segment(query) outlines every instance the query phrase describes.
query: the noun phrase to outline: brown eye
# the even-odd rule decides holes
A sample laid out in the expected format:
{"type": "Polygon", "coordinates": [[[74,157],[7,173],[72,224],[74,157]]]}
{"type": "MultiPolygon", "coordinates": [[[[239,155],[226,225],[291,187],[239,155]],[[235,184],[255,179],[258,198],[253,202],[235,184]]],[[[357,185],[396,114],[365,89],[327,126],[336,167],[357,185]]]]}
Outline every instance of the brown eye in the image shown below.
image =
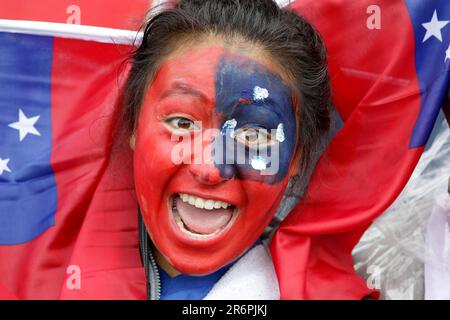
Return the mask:
{"type": "Polygon", "coordinates": [[[246,141],[246,143],[256,143],[258,140],[259,135],[257,131],[255,130],[248,130],[244,133],[244,137],[246,141]]]}
{"type": "Polygon", "coordinates": [[[235,131],[235,138],[238,142],[243,144],[247,147],[253,149],[257,149],[262,147],[266,147],[273,144],[272,136],[266,129],[260,128],[241,128],[235,131]]]}
{"type": "Polygon", "coordinates": [[[181,117],[173,117],[166,120],[165,121],[165,122],[170,128],[174,130],[191,131],[195,130],[196,128],[195,122],[187,118],[181,117]]]}
{"type": "Polygon", "coordinates": [[[194,127],[192,121],[189,120],[184,118],[181,118],[177,120],[177,127],[181,129],[189,130],[194,127]]]}

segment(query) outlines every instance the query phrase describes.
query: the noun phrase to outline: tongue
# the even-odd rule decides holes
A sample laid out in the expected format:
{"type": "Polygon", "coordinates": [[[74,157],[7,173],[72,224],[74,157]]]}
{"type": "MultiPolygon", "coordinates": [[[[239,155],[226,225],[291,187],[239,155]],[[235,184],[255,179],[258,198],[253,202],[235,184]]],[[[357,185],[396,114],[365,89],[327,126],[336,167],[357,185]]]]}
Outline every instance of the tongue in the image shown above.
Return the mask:
{"type": "Polygon", "coordinates": [[[203,234],[210,234],[223,227],[227,225],[230,220],[232,216],[233,210],[232,208],[224,209],[217,209],[209,210],[196,208],[195,206],[189,204],[184,202],[178,197],[176,200],[177,211],[186,227],[191,231],[196,233],[203,234]]]}

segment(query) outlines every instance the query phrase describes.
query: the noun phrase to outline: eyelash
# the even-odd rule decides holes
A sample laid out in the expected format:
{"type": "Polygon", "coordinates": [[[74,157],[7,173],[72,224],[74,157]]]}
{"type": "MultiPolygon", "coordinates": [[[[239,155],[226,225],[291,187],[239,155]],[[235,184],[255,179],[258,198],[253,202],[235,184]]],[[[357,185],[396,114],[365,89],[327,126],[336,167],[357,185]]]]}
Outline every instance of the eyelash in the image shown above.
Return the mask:
{"type": "Polygon", "coordinates": [[[164,120],[164,123],[169,126],[169,129],[174,130],[190,131],[197,130],[196,126],[193,120],[190,119],[185,117],[179,116],[172,116],[174,117],[170,117],[164,120]],[[180,121],[185,121],[190,123],[191,127],[187,128],[184,128],[180,127],[180,121]]]}
{"type": "Polygon", "coordinates": [[[273,145],[274,141],[272,135],[267,129],[263,128],[258,128],[248,127],[246,128],[241,128],[236,130],[235,135],[235,140],[240,143],[241,143],[250,149],[257,149],[261,147],[273,145]],[[249,136],[254,133],[257,133],[257,137],[250,141],[249,136]]]}

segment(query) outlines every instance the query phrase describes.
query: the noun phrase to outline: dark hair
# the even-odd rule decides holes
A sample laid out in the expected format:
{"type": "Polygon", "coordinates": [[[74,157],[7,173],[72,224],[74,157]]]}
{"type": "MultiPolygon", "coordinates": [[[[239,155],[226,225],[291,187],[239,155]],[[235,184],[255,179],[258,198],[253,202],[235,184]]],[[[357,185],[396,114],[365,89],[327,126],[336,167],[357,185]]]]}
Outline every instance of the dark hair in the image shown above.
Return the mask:
{"type": "Polygon", "coordinates": [[[329,108],[330,104],[330,88],[326,57],[326,49],[318,32],[305,18],[288,9],[280,9],[273,0],[180,0],[169,9],[155,15],[144,26],[142,42],[132,56],[132,65],[124,90],[124,115],[125,126],[130,134],[136,127],[142,101],[147,88],[164,57],[186,41],[197,41],[203,36],[213,35],[243,45],[255,45],[262,49],[275,60],[293,84],[297,99],[299,126],[299,145],[301,157],[300,169],[301,173],[306,172],[311,164],[313,154],[330,128],[329,108]]]}

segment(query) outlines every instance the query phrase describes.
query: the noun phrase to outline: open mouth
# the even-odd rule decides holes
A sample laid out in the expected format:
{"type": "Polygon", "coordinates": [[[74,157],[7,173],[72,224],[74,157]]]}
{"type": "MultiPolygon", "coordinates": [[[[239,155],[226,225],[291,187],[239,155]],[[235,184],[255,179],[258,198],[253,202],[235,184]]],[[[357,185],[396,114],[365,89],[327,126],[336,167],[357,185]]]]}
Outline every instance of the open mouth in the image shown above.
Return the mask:
{"type": "Polygon", "coordinates": [[[214,237],[221,233],[225,229],[232,225],[238,208],[229,203],[222,201],[202,198],[188,194],[176,194],[171,197],[171,210],[175,221],[180,230],[185,234],[194,239],[206,239],[214,237]]]}

